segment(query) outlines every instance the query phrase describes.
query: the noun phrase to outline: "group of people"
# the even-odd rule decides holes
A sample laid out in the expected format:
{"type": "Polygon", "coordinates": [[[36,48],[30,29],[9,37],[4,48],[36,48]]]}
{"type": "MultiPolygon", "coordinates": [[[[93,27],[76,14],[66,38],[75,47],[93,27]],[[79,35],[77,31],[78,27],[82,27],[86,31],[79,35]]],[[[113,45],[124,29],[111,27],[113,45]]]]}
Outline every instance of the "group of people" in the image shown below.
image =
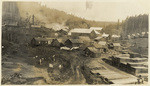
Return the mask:
{"type": "Polygon", "coordinates": [[[137,82],[134,84],[143,84],[144,81],[141,75],[139,75],[137,79],[137,82]]]}

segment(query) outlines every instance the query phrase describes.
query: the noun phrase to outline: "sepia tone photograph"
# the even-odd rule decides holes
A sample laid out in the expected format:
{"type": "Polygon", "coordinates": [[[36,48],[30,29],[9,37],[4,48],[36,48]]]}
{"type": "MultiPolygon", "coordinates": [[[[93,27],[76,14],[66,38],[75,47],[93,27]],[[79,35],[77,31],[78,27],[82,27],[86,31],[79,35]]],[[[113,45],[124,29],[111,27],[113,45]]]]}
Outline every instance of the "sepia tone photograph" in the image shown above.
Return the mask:
{"type": "Polygon", "coordinates": [[[2,33],[1,42],[1,84],[4,85],[111,85],[115,84],[122,85],[148,85],[148,47],[149,25],[149,13],[148,15],[149,7],[148,0],[143,1],[143,0],[102,0],[52,0],[48,1],[44,0],[32,1],[15,1],[2,1],[2,10],[1,35],[2,33]]]}

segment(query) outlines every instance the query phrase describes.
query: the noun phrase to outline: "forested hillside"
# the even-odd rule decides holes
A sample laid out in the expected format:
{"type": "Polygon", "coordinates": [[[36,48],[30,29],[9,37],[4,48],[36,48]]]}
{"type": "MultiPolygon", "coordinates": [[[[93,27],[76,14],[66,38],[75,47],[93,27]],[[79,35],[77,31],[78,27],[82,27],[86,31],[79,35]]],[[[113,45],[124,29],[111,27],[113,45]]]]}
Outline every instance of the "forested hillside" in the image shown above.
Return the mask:
{"type": "Polygon", "coordinates": [[[127,19],[123,22],[122,27],[123,31],[122,34],[126,36],[127,35],[129,35],[135,33],[147,32],[148,30],[148,15],[146,14],[143,15],[133,16],[126,18],[127,19]]]}
{"type": "MultiPolygon", "coordinates": [[[[39,4],[35,2],[30,3],[26,2],[21,2],[17,4],[19,5],[18,6],[20,14],[22,18],[22,19],[26,19],[28,17],[32,17],[30,16],[34,15],[37,22],[44,23],[45,25],[50,27],[55,24],[65,25],[69,27],[70,29],[75,28],[88,28],[92,26],[99,27],[103,27],[110,24],[114,24],[116,22],[106,22],[94,21],[88,20],[81,18],[80,18],[76,16],[65,13],[65,12],[54,9],[47,8],[46,6],[42,6],[39,4]]],[[[31,20],[30,22],[32,22],[31,20]]]]}

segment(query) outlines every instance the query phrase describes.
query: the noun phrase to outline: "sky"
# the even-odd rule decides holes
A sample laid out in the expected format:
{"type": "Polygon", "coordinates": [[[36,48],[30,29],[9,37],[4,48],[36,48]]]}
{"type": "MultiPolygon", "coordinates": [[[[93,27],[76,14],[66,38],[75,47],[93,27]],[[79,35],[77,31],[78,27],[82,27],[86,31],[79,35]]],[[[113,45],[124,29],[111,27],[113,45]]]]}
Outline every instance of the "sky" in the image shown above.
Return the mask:
{"type": "Polygon", "coordinates": [[[141,14],[148,14],[150,10],[149,9],[149,0],[80,0],[80,1],[78,0],[74,1],[76,0],[71,1],[65,0],[60,0],[58,1],[42,2],[42,4],[48,6],[46,7],[57,9],[63,11],[67,12],[66,13],[75,15],[80,17],[83,18],[90,20],[101,21],[118,21],[118,18],[121,21],[125,19],[126,19],[127,16],[133,16],[141,14]],[[92,2],[87,6],[86,7],[86,2],[92,2]]]}

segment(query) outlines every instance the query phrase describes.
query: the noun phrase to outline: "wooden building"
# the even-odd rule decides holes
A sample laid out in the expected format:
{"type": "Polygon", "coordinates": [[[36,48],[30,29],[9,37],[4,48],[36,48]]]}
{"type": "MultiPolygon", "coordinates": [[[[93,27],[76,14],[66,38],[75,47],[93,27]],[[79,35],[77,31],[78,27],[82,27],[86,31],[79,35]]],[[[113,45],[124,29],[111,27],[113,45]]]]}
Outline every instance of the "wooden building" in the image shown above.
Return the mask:
{"type": "Polygon", "coordinates": [[[35,37],[37,38],[33,38],[31,41],[31,45],[33,46],[46,45],[50,45],[52,42],[54,38],[47,38],[39,37],[35,37]]]}
{"type": "Polygon", "coordinates": [[[52,46],[56,47],[60,47],[64,46],[65,40],[67,39],[60,38],[56,38],[55,40],[54,38],[51,44],[52,46]]]}
{"type": "Polygon", "coordinates": [[[74,28],[76,29],[71,29],[73,30],[69,31],[68,35],[71,35],[71,37],[86,36],[92,38],[94,38],[98,36],[100,34],[98,32],[91,29],[79,28],[74,28]]]}
{"type": "Polygon", "coordinates": [[[90,38],[86,36],[79,36],[78,39],[83,41],[84,45],[82,45],[86,47],[92,44],[92,40],[90,38]]]}
{"type": "Polygon", "coordinates": [[[100,51],[94,47],[88,47],[83,51],[85,52],[85,56],[93,58],[100,57],[101,55],[100,51]]]}
{"type": "Polygon", "coordinates": [[[106,53],[107,51],[107,50],[106,46],[102,46],[102,45],[95,43],[92,45],[97,49],[98,49],[100,53],[106,53]]]}
{"type": "Polygon", "coordinates": [[[74,47],[81,47],[83,43],[83,41],[79,39],[67,39],[64,44],[66,44],[64,45],[71,48],[74,47]]]}

